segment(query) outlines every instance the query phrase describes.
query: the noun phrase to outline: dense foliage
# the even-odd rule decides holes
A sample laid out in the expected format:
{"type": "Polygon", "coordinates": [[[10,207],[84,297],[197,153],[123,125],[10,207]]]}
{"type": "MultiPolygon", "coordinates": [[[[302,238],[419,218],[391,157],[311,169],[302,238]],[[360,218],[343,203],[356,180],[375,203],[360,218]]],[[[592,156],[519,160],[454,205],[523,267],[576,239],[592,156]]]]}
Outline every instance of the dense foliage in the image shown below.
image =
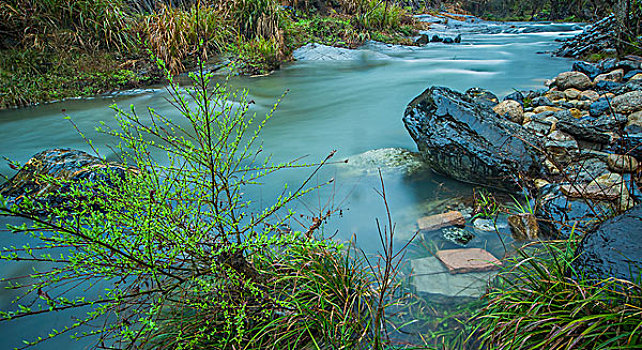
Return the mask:
{"type": "Polygon", "coordinates": [[[411,42],[403,37],[413,31],[406,28],[400,31],[402,24],[409,25],[405,11],[393,3],[370,0],[317,1],[294,1],[286,7],[276,0],[192,0],[176,1],[154,0],[49,0],[37,1],[7,0],[0,3],[0,108],[74,96],[92,95],[118,88],[129,88],[155,81],[162,75],[148,59],[148,50],[166,62],[173,75],[194,68],[197,59],[238,62],[237,68],[246,74],[264,73],[277,67],[282,61],[287,60],[291,51],[315,38],[322,37],[318,42],[328,42],[325,37],[310,27],[297,24],[302,21],[347,21],[348,30],[334,34],[346,41],[361,43],[376,34],[378,40],[411,42]],[[105,76],[99,80],[96,75],[105,76]]]}

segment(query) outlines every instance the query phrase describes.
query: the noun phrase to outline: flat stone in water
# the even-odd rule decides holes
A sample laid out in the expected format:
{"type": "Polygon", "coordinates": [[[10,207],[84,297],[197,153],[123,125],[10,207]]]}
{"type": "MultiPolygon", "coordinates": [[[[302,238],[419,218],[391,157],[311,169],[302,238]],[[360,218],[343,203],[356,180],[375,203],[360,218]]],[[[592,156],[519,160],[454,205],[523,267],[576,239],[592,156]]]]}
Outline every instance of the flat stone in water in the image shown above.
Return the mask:
{"type": "Polygon", "coordinates": [[[424,258],[411,260],[411,265],[413,272],[413,276],[412,283],[417,292],[459,297],[479,297],[485,292],[488,282],[496,273],[496,271],[490,271],[474,273],[454,274],[450,274],[445,266],[434,256],[424,258]]]}
{"type": "Polygon", "coordinates": [[[499,260],[486,250],[479,248],[468,248],[466,249],[457,249],[441,250],[437,251],[436,256],[446,267],[451,274],[488,271],[498,269],[503,264],[499,260]]]}

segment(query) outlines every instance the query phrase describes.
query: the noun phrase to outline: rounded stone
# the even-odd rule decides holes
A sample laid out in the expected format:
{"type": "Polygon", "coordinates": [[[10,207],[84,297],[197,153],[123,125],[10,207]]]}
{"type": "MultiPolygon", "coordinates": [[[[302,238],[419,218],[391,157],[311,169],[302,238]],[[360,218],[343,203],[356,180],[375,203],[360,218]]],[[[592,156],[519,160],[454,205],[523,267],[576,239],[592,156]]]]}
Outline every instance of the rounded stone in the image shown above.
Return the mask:
{"type": "Polygon", "coordinates": [[[638,161],[634,157],[626,155],[613,154],[609,154],[607,159],[607,163],[610,169],[616,172],[628,173],[636,171],[639,165],[638,161]]]}
{"type": "Polygon", "coordinates": [[[569,72],[564,72],[559,74],[554,80],[556,86],[561,90],[565,90],[571,88],[575,88],[581,90],[586,90],[592,86],[592,82],[590,78],[585,74],[580,72],[573,71],[569,72]]]}
{"type": "Polygon", "coordinates": [[[540,106],[535,108],[534,108],[533,112],[536,114],[542,113],[545,112],[555,112],[563,110],[561,109],[563,108],[548,106],[540,106]]]}
{"type": "Polygon", "coordinates": [[[566,100],[566,95],[564,92],[553,90],[551,90],[545,95],[549,100],[553,102],[562,101],[566,100]]]}
{"type": "Polygon", "coordinates": [[[642,91],[632,91],[621,95],[615,96],[612,100],[612,106],[615,111],[619,113],[631,113],[642,109],[642,91]]]}
{"type": "Polygon", "coordinates": [[[579,96],[579,99],[583,101],[595,101],[599,99],[599,94],[596,92],[592,90],[588,90],[581,92],[579,96]]]}
{"type": "Polygon", "coordinates": [[[581,91],[577,89],[573,88],[568,89],[564,90],[564,95],[565,93],[566,98],[570,100],[577,99],[581,93],[581,91]]]}
{"type": "Polygon", "coordinates": [[[572,117],[576,119],[580,119],[582,116],[582,112],[577,108],[570,108],[569,111],[571,113],[572,117]]]}
{"type": "Polygon", "coordinates": [[[523,122],[523,117],[524,115],[522,106],[519,102],[512,100],[506,100],[493,107],[493,111],[499,115],[505,117],[513,122],[520,124],[523,122]]]}
{"type": "Polygon", "coordinates": [[[600,81],[602,81],[621,82],[624,75],[624,70],[622,69],[617,69],[607,73],[601,74],[597,76],[594,80],[594,84],[600,81]]]}

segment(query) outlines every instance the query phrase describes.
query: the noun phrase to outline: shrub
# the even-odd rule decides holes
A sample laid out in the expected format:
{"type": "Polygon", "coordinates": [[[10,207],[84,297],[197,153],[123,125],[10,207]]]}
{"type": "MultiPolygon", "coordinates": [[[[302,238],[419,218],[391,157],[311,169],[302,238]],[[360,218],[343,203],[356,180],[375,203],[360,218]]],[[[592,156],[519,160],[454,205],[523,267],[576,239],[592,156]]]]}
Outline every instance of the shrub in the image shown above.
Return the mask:
{"type": "Polygon", "coordinates": [[[133,42],[127,33],[128,20],[127,7],[122,0],[8,0],[0,3],[0,29],[8,36],[0,41],[0,48],[14,46],[6,40],[17,42],[26,47],[43,49],[66,47],[78,47],[94,50],[100,48],[122,51],[132,46],[133,42]]]}
{"type": "Polygon", "coordinates": [[[355,18],[359,26],[366,29],[396,29],[400,27],[404,13],[404,10],[399,5],[385,1],[370,0],[367,4],[367,8],[356,16],[355,18]]]}

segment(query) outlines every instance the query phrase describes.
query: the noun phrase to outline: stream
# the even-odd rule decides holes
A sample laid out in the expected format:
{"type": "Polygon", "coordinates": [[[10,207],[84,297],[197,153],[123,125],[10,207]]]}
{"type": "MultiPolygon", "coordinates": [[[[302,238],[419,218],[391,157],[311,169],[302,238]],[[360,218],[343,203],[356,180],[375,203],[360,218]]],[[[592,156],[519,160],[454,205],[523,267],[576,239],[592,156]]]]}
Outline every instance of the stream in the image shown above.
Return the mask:
{"type": "MultiPolygon", "coordinates": [[[[349,159],[348,163],[329,164],[313,177],[313,183],[336,179],[334,183],[294,204],[294,210],[310,218],[330,207],[341,209],[341,215],[333,215],[323,228],[324,234],[340,240],[355,238],[358,247],[373,255],[380,249],[375,218],[384,219],[386,214],[383,201],[377,192],[381,186],[377,168],[381,167],[391,213],[395,221],[398,246],[403,245],[416,231],[416,221],[419,217],[436,213],[449,205],[456,209],[472,196],[473,187],[444,177],[421,168],[409,173],[405,163],[394,157],[403,151],[382,149],[417,150],[401,121],[406,104],[431,85],[440,85],[463,91],[474,86],[488,89],[501,98],[515,90],[543,88],[544,80],[570,68],[571,62],[567,59],[553,57],[546,53],[557,47],[556,39],[577,34],[582,26],[569,23],[499,23],[451,20],[433,26],[429,33],[452,37],[461,33],[461,44],[430,43],[422,47],[400,47],[371,42],[354,52],[336,57],[330,52],[322,59],[303,59],[286,64],[269,76],[230,78],[233,88],[249,89],[249,99],[256,102],[252,107],[259,117],[264,115],[285,91],[290,90],[261,134],[265,154],[272,154],[276,163],[303,157],[304,162],[318,162],[335,149],[334,161],[349,159]]],[[[110,160],[115,158],[105,145],[115,141],[93,130],[101,121],[114,126],[114,112],[108,107],[115,103],[124,107],[133,105],[140,111],[151,105],[160,115],[176,113],[166,100],[167,92],[161,87],[139,91],[124,92],[90,99],[69,100],[26,108],[0,111],[0,155],[24,163],[34,154],[48,148],[71,148],[91,151],[87,144],[64,116],[69,115],[79,127],[110,160]]],[[[0,328],[0,348],[7,349],[21,345],[22,339],[46,335],[51,328],[70,322],[72,313],[58,313],[4,323],[0,328]]],[[[282,190],[285,182],[296,188],[312,171],[308,169],[288,171],[268,179],[265,185],[249,193],[257,203],[266,205],[282,190]]],[[[485,248],[496,256],[504,252],[496,234],[478,232],[469,246],[485,248]]],[[[72,341],[64,336],[41,345],[36,349],[87,349],[93,344],[89,341],[72,341]]],[[[1,263],[2,277],[23,275],[29,272],[30,266],[1,263]]],[[[25,237],[2,233],[0,243],[3,247],[25,244],[25,237]]],[[[0,291],[0,311],[13,309],[11,302],[15,295],[7,291],[0,291]]],[[[11,177],[15,172],[4,161],[0,166],[0,174],[11,177]]],[[[451,242],[438,241],[440,247],[458,247],[451,242]]],[[[293,229],[305,229],[293,223],[293,229]]],[[[3,227],[8,219],[0,219],[3,227]]]]}

